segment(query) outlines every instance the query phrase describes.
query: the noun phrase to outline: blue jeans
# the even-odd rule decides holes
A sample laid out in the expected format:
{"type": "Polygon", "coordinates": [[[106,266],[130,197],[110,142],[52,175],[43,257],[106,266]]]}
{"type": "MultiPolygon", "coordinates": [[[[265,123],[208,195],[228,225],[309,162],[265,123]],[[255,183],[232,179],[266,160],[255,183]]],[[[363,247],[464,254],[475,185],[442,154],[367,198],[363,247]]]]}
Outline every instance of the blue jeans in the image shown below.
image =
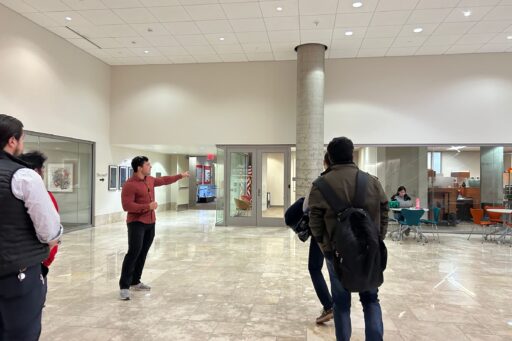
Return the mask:
{"type": "MultiPolygon", "coordinates": [[[[350,317],[351,299],[351,293],[342,287],[341,283],[334,269],[333,259],[329,257],[326,261],[331,280],[331,290],[334,302],[334,318],[336,338],[337,341],[349,341],[351,336],[351,321],[350,317]]],[[[365,326],[365,337],[366,341],[379,341],[383,340],[383,330],[382,313],[378,297],[378,288],[368,291],[359,293],[361,303],[363,307],[365,326]]]]}
{"type": "Polygon", "coordinates": [[[333,301],[324,277],[322,273],[322,269],[324,262],[324,256],[318,244],[313,237],[311,237],[310,244],[309,252],[308,267],[311,279],[316,293],[322,305],[324,310],[330,310],[333,306],[333,301]]]}

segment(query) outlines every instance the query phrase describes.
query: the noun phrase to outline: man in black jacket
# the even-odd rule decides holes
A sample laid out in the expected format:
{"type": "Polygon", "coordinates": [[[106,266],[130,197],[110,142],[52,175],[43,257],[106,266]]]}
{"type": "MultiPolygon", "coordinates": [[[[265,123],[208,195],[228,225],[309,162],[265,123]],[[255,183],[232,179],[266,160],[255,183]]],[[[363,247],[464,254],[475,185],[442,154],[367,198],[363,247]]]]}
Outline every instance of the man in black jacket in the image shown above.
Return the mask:
{"type": "Polygon", "coordinates": [[[46,295],[45,281],[41,273],[41,261],[48,257],[49,247],[59,242],[62,232],[59,216],[56,211],[40,176],[23,162],[15,157],[23,152],[24,135],[22,122],[13,117],[0,114],[0,203],[0,292],[0,340],[18,340],[23,341],[38,340],[41,332],[41,315],[46,295]]]}

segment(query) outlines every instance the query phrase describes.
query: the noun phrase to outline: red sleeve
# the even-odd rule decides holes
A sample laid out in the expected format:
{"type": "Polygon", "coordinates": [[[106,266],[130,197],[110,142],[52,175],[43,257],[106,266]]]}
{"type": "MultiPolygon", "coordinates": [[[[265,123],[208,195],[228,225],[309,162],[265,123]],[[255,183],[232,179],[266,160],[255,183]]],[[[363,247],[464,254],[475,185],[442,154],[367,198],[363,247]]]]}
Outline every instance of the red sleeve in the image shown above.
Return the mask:
{"type": "Polygon", "coordinates": [[[48,192],[49,195],[53,203],[55,208],[56,208],[57,212],[59,212],[59,208],[56,200],[54,196],[51,192],[48,192]]]}
{"type": "Polygon", "coordinates": [[[129,183],[125,183],[122,189],[121,197],[123,210],[130,213],[144,213],[149,211],[149,204],[140,204],[135,202],[136,188],[129,183]]]}
{"type": "Polygon", "coordinates": [[[48,267],[51,265],[55,258],[55,256],[58,250],[58,245],[55,245],[55,246],[51,248],[48,258],[42,262],[43,265],[47,267],[48,267]]]}
{"type": "Polygon", "coordinates": [[[164,185],[168,185],[173,183],[183,178],[184,177],[180,174],[172,176],[165,176],[158,178],[154,178],[154,185],[155,187],[164,185]]]}

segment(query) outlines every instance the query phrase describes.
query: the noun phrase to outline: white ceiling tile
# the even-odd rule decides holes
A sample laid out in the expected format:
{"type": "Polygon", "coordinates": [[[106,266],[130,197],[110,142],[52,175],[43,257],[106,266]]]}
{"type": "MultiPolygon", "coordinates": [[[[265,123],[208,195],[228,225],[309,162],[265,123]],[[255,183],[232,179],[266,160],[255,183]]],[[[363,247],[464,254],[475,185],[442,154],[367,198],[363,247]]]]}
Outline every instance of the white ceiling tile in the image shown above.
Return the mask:
{"type": "Polygon", "coordinates": [[[483,33],[499,33],[504,31],[511,25],[511,21],[482,21],[477,23],[472,27],[468,33],[474,34],[483,33]]]}
{"type": "Polygon", "coordinates": [[[272,52],[265,52],[261,53],[246,53],[247,59],[250,61],[272,61],[274,60],[274,56],[272,52]]]}
{"type": "Polygon", "coordinates": [[[146,7],[154,7],[173,6],[179,6],[180,4],[179,0],[138,0],[146,7]]]}
{"type": "Polygon", "coordinates": [[[315,43],[327,45],[331,44],[332,34],[332,30],[301,30],[300,33],[300,44],[315,43]]]}
{"type": "Polygon", "coordinates": [[[52,32],[58,35],[63,38],[67,39],[74,38],[79,38],[79,36],[77,34],[70,30],[65,27],[48,27],[47,29],[52,32]]]}
{"type": "Polygon", "coordinates": [[[361,13],[339,13],[336,17],[335,27],[355,27],[368,26],[372,18],[373,14],[372,12],[363,12],[361,13]]]}
{"type": "Polygon", "coordinates": [[[209,45],[196,45],[192,46],[189,46],[185,47],[185,51],[186,50],[193,56],[199,54],[214,54],[217,52],[209,45]]]}
{"type": "Polygon", "coordinates": [[[512,0],[503,0],[498,4],[501,5],[505,6],[508,5],[508,6],[512,5],[512,0]]]}
{"type": "Polygon", "coordinates": [[[170,35],[159,36],[155,36],[149,35],[151,36],[146,36],[146,40],[154,46],[162,47],[171,46],[175,46],[179,45],[175,38],[170,35]]]}
{"type": "Polygon", "coordinates": [[[224,54],[242,54],[245,52],[240,44],[226,44],[224,45],[215,45],[214,48],[219,55],[224,54]]]}
{"type": "Polygon", "coordinates": [[[94,49],[98,49],[98,47],[93,44],[85,39],[81,38],[73,39],[66,39],[74,45],[82,49],[89,50],[94,49]]]}
{"type": "Polygon", "coordinates": [[[425,41],[424,46],[429,46],[448,45],[452,45],[462,37],[463,36],[459,34],[457,35],[433,35],[431,36],[425,41]]]}
{"type": "Polygon", "coordinates": [[[266,24],[267,30],[271,31],[290,30],[299,30],[299,18],[300,17],[297,16],[293,17],[273,17],[265,18],[265,22],[266,24]]]}
{"type": "Polygon", "coordinates": [[[237,32],[236,35],[238,37],[238,41],[241,43],[251,43],[268,42],[269,40],[266,30],[261,32],[237,32]]]}
{"type": "Polygon", "coordinates": [[[419,48],[419,47],[415,46],[417,47],[393,47],[391,48],[387,51],[386,56],[409,56],[414,55],[419,48]]]}
{"type": "Polygon", "coordinates": [[[419,1],[420,0],[381,0],[378,4],[376,11],[388,11],[409,10],[414,9],[419,1]]]}
{"type": "Polygon", "coordinates": [[[144,24],[132,24],[131,26],[136,32],[145,37],[152,36],[164,35],[169,34],[168,32],[162,24],[158,23],[146,23],[144,24]]]}
{"type": "Polygon", "coordinates": [[[59,0],[25,0],[24,2],[28,5],[42,12],[55,11],[67,11],[71,9],[64,3],[59,0]]]}
{"type": "Polygon", "coordinates": [[[298,0],[283,0],[281,1],[270,1],[260,2],[260,8],[264,17],[269,17],[290,16],[299,16],[299,9],[298,0]],[[280,6],[282,9],[280,12],[275,9],[280,6]]]}
{"type": "Polygon", "coordinates": [[[39,10],[19,0],[0,0],[0,4],[2,4],[15,11],[19,13],[36,12],[39,10]]]}
{"type": "Polygon", "coordinates": [[[224,45],[237,44],[239,43],[235,34],[233,33],[222,33],[220,34],[210,34],[204,35],[204,36],[210,44],[215,45],[224,45]],[[220,39],[222,38],[223,40],[220,39]]]}
{"type": "Polygon", "coordinates": [[[449,35],[464,34],[476,23],[470,22],[464,23],[460,22],[462,23],[441,23],[436,29],[433,34],[436,35],[449,35]]]}
{"type": "Polygon", "coordinates": [[[62,25],[43,13],[35,12],[37,13],[25,12],[27,13],[22,13],[22,15],[39,25],[45,27],[53,27],[62,26],[62,25]]]}
{"type": "Polygon", "coordinates": [[[142,57],[143,61],[144,59],[145,64],[169,64],[170,61],[171,60],[164,56],[151,56],[147,57],[142,57]]]}
{"type": "Polygon", "coordinates": [[[479,44],[477,45],[454,45],[448,49],[445,53],[446,54],[454,54],[473,53],[475,52],[483,45],[479,44]]]}
{"type": "Polygon", "coordinates": [[[415,8],[418,9],[439,8],[451,8],[456,7],[460,0],[420,0],[415,8]]]}
{"type": "Polygon", "coordinates": [[[78,12],[70,11],[64,11],[62,12],[46,12],[45,14],[49,17],[54,21],[58,23],[62,26],[66,26],[71,24],[79,26],[84,25],[90,25],[91,23],[86,19],[81,16],[78,12]],[[70,18],[72,20],[67,20],[66,18],[70,18]]]}
{"type": "Polygon", "coordinates": [[[329,58],[354,58],[357,56],[359,49],[340,49],[338,50],[330,50],[329,54],[329,58]]]}
{"type": "Polygon", "coordinates": [[[511,45],[501,44],[487,44],[483,46],[476,52],[483,53],[502,52],[504,52],[511,47],[511,45]]]}
{"type": "Polygon", "coordinates": [[[300,32],[297,30],[292,30],[290,31],[270,31],[269,30],[268,35],[270,42],[277,42],[300,41],[300,32]]]}
{"type": "Polygon", "coordinates": [[[147,9],[161,22],[170,22],[187,21],[191,21],[190,16],[183,6],[168,6],[166,7],[152,7],[147,9]]]}
{"type": "Polygon", "coordinates": [[[336,15],[317,15],[313,16],[300,16],[300,29],[333,29],[335,22],[336,15]]]}
{"type": "MultiPolygon", "coordinates": [[[[69,25],[68,27],[77,32],[81,35],[85,36],[89,38],[104,37],[111,37],[111,35],[108,35],[99,28],[102,26],[87,25],[81,26],[69,25]]],[[[74,37],[77,38],[77,36],[74,37]]]]}
{"type": "Polygon", "coordinates": [[[135,47],[148,48],[152,46],[147,40],[141,37],[135,36],[133,37],[120,37],[115,39],[121,44],[121,46],[130,48],[135,47]]]}
{"type": "Polygon", "coordinates": [[[391,11],[387,12],[375,12],[373,17],[371,21],[371,26],[375,26],[402,25],[405,24],[411,12],[412,11],[391,11]]]}
{"type": "Polygon", "coordinates": [[[439,24],[419,24],[415,25],[405,25],[403,26],[401,32],[400,30],[399,36],[410,36],[414,37],[421,36],[427,36],[432,34],[437,29],[438,25],[439,24]],[[421,28],[422,30],[421,32],[417,33],[413,31],[417,28],[421,28]]]}
{"type": "Polygon", "coordinates": [[[398,35],[401,31],[403,26],[397,25],[393,26],[370,26],[366,31],[366,37],[371,38],[379,38],[394,37],[398,35]]]}
{"type": "Polygon", "coordinates": [[[298,41],[294,42],[275,42],[271,43],[272,49],[275,52],[273,53],[280,52],[287,52],[294,51],[296,46],[300,45],[300,42],[298,41]]]}
{"type": "Polygon", "coordinates": [[[266,43],[256,43],[242,44],[242,47],[245,53],[265,53],[272,52],[272,50],[271,46],[268,42],[266,43]]]}
{"type": "Polygon", "coordinates": [[[225,62],[246,62],[247,60],[247,58],[245,54],[241,53],[227,53],[225,54],[219,54],[220,58],[225,62]]]}
{"type": "Polygon", "coordinates": [[[202,35],[176,35],[175,37],[178,42],[183,46],[198,45],[206,45],[208,44],[208,40],[202,35]]]}
{"type": "Polygon", "coordinates": [[[127,56],[129,57],[125,57],[115,58],[115,62],[112,63],[112,65],[140,65],[144,63],[145,62],[141,59],[143,58],[132,56],[127,56]]]}
{"type": "Polygon", "coordinates": [[[430,9],[414,10],[411,14],[407,22],[407,23],[412,24],[436,23],[440,23],[449,15],[452,10],[453,9],[446,8],[442,9],[430,9]]]}
{"type": "Polygon", "coordinates": [[[488,41],[488,43],[493,44],[507,44],[512,45],[512,39],[507,39],[508,35],[509,36],[511,35],[507,33],[499,33],[501,34],[494,35],[490,41],[488,41]]]}
{"type": "Polygon", "coordinates": [[[500,1],[501,0],[460,0],[458,7],[470,7],[489,6],[493,6],[497,5],[500,1]]]}
{"type": "Polygon", "coordinates": [[[210,5],[205,5],[185,6],[186,11],[189,13],[190,17],[194,20],[211,20],[226,19],[224,12],[221,6],[217,4],[210,5]]]}
{"type": "Polygon", "coordinates": [[[112,11],[110,10],[84,10],[82,11],[77,11],[80,15],[92,23],[96,25],[124,24],[123,20],[112,11]]]}
{"type": "Polygon", "coordinates": [[[188,51],[184,48],[180,46],[174,46],[170,47],[158,47],[158,49],[162,55],[164,55],[168,57],[183,56],[189,56],[189,55],[188,51]]]}
{"type": "Polygon", "coordinates": [[[165,23],[163,24],[166,29],[170,33],[174,35],[183,35],[196,34],[200,34],[201,32],[195,23],[191,21],[187,22],[183,22],[165,23]]]}
{"type": "Polygon", "coordinates": [[[128,25],[124,24],[122,25],[104,25],[96,26],[98,30],[100,38],[101,37],[133,37],[137,35],[136,31],[128,25]]]}
{"type": "Polygon", "coordinates": [[[338,13],[354,13],[373,12],[376,8],[379,1],[380,0],[366,0],[362,1],[364,5],[358,8],[354,8],[352,5],[354,1],[355,0],[340,0],[338,6],[338,10],[337,8],[338,13]]]}
{"type": "Polygon", "coordinates": [[[95,38],[91,39],[93,42],[102,48],[119,48],[124,47],[117,39],[113,38],[95,38]]]}
{"type": "Polygon", "coordinates": [[[301,16],[306,15],[310,15],[329,14],[336,13],[338,5],[338,0],[299,0],[299,13],[301,16]]]}
{"type": "Polygon", "coordinates": [[[222,59],[216,54],[210,54],[206,55],[196,55],[195,58],[198,63],[207,63],[222,62],[222,59]]]}
{"type": "Polygon", "coordinates": [[[394,42],[392,46],[394,48],[401,47],[399,48],[406,47],[418,47],[422,45],[426,40],[428,36],[418,36],[414,37],[397,37],[394,42]]]}
{"type": "Polygon", "coordinates": [[[418,55],[439,55],[444,54],[444,52],[449,49],[451,45],[437,45],[427,46],[423,45],[417,50],[415,54],[418,55]]]}
{"type": "Polygon", "coordinates": [[[104,4],[108,7],[112,9],[127,8],[139,8],[144,6],[137,0],[102,0],[104,4]]]}
{"type": "Polygon", "coordinates": [[[385,56],[386,53],[388,49],[386,48],[367,48],[363,49],[364,48],[360,49],[358,53],[358,57],[380,57],[385,56]]]}
{"type": "Polygon", "coordinates": [[[459,7],[452,9],[451,13],[445,18],[445,22],[469,22],[482,20],[493,7],[486,6],[484,7],[473,7],[469,8],[465,7],[459,7]],[[471,10],[471,15],[467,17],[464,16],[464,11],[468,11],[466,10],[471,10]]]}
{"type": "Polygon", "coordinates": [[[355,49],[359,49],[362,43],[363,39],[354,39],[334,40],[334,38],[331,44],[330,43],[329,49],[336,50],[355,49]]]}
{"type": "Polygon", "coordinates": [[[194,57],[190,56],[169,56],[169,57],[173,63],[178,64],[186,64],[195,63],[196,61],[194,57]]]}
{"type": "Polygon", "coordinates": [[[196,24],[199,28],[202,33],[207,34],[224,33],[228,33],[233,31],[229,21],[227,20],[212,20],[210,21],[197,21],[196,24]]]}
{"type": "Polygon", "coordinates": [[[361,39],[368,35],[366,35],[366,27],[359,27],[355,28],[338,28],[333,31],[332,39],[335,40],[350,40],[361,39]],[[349,31],[352,32],[352,35],[348,36],[345,33],[349,31]]]}
{"type": "Polygon", "coordinates": [[[297,55],[295,51],[290,51],[292,52],[274,52],[274,56],[275,60],[295,60],[297,59],[297,55]]]}
{"type": "Polygon", "coordinates": [[[236,19],[230,20],[231,26],[232,26],[234,31],[237,32],[256,32],[265,31],[266,29],[265,23],[262,18],[253,18],[249,19],[236,19]]]}
{"type": "Polygon", "coordinates": [[[227,17],[231,19],[254,18],[258,18],[262,17],[262,13],[258,2],[246,2],[244,3],[237,3],[223,4],[222,7],[227,17]]]}
{"type": "Polygon", "coordinates": [[[149,47],[133,47],[135,48],[130,48],[130,50],[135,56],[146,57],[158,56],[162,56],[162,55],[158,49],[149,47]]]}
{"type": "Polygon", "coordinates": [[[129,50],[131,49],[125,48],[115,48],[113,49],[103,49],[104,51],[109,53],[112,57],[133,57],[134,55],[132,51],[129,50]]]}
{"type": "Polygon", "coordinates": [[[496,35],[492,33],[490,34],[470,34],[464,35],[455,43],[458,45],[462,45],[466,44],[469,45],[484,44],[490,41],[490,40],[496,35]]]}
{"type": "Polygon", "coordinates": [[[387,48],[391,46],[394,40],[393,38],[367,38],[365,39],[364,39],[361,45],[361,49],[376,49],[387,48]]]}
{"type": "Polygon", "coordinates": [[[114,12],[119,16],[127,23],[131,24],[138,23],[151,23],[159,21],[146,8],[123,8],[121,9],[115,9],[114,12]]]}

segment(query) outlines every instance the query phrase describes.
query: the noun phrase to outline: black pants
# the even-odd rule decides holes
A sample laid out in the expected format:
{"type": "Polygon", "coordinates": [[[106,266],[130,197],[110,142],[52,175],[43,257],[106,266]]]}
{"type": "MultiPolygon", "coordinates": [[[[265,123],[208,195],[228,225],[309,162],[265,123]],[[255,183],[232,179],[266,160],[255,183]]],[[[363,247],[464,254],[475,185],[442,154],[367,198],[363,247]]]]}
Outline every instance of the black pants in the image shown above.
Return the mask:
{"type": "Polygon", "coordinates": [[[42,310],[46,297],[47,288],[44,280],[41,275],[41,266],[38,264],[28,268],[23,272],[25,277],[21,282],[18,277],[18,273],[0,277],[0,341],[31,341],[39,339],[41,332],[41,326],[42,310]]]}
{"type": "Polygon", "coordinates": [[[135,285],[140,283],[140,280],[144,266],[147,254],[153,241],[155,233],[155,224],[146,224],[139,222],[132,222],[127,224],[128,232],[128,251],[123,262],[121,276],[119,283],[121,289],[129,289],[130,285],[135,285]]]}

